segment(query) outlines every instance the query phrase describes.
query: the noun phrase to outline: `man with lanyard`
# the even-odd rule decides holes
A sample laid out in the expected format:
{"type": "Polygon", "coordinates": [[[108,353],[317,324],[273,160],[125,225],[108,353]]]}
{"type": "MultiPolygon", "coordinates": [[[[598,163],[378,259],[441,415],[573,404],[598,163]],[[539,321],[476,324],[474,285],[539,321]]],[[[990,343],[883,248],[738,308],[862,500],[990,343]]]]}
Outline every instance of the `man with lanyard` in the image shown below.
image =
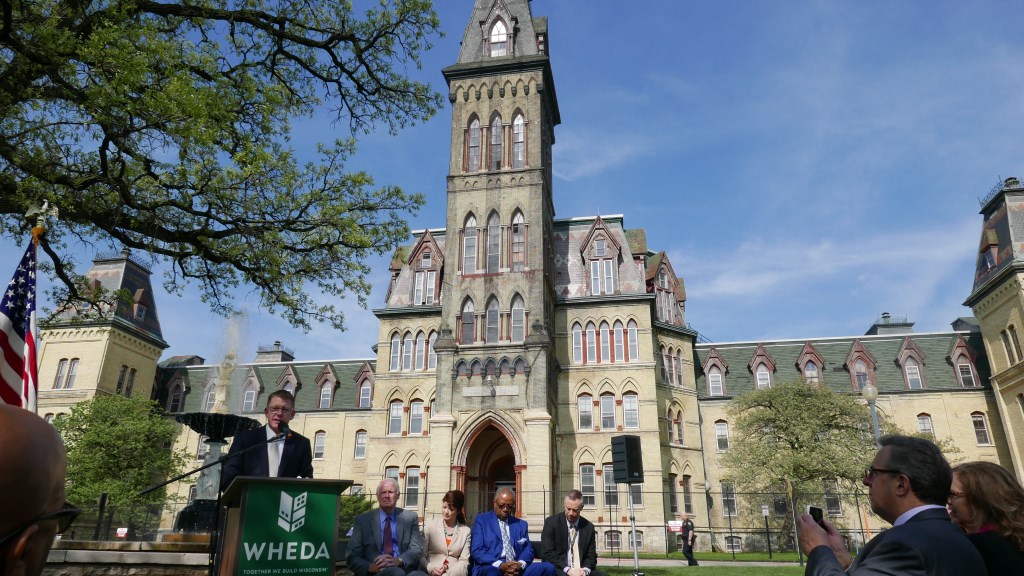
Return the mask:
{"type": "Polygon", "coordinates": [[[346,555],[346,563],[356,576],[365,576],[372,574],[383,576],[427,576],[419,567],[422,545],[422,538],[418,524],[418,515],[413,511],[407,511],[396,506],[400,494],[397,482],[391,478],[385,478],[379,483],[376,495],[379,507],[356,517],[346,555]]]}
{"type": "Polygon", "coordinates": [[[602,572],[597,570],[596,531],[593,524],[580,515],[584,507],[583,495],[579,490],[574,489],[565,494],[563,512],[549,517],[545,520],[541,540],[541,558],[568,576],[605,576],[602,572]]]}

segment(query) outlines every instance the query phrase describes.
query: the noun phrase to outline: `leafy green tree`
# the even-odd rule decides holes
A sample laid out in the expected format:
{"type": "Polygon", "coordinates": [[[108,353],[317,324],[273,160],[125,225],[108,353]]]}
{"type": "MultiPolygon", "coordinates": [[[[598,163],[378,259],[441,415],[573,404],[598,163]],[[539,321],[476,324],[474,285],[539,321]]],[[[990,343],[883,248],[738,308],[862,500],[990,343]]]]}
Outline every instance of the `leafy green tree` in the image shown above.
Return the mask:
{"type": "Polygon", "coordinates": [[[362,493],[358,494],[344,494],[339,497],[339,535],[343,538],[347,538],[347,533],[354,525],[355,517],[374,508],[375,500],[371,495],[362,493]]]}
{"type": "Polygon", "coordinates": [[[836,393],[827,387],[801,382],[777,383],[769,388],[754,390],[739,396],[732,401],[729,411],[733,419],[733,440],[723,460],[731,480],[744,489],[768,492],[784,480],[790,482],[794,490],[820,492],[824,480],[838,480],[850,488],[862,479],[864,467],[874,457],[875,445],[868,408],[853,395],[836,393]]]}
{"type": "Polygon", "coordinates": [[[194,281],[213,311],[223,314],[233,313],[232,291],[242,284],[259,292],[264,306],[305,330],[316,320],[343,329],[343,312],[316,299],[354,294],[363,306],[369,293],[367,256],[388,253],[409,236],[405,216],[418,212],[424,198],[392,186],[376,187],[367,173],[346,171],[346,161],[355,149],[354,136],[383,126],[391,132],[431,118],[443,103],[440,94],[408,76],[439,32],[439,21],[429,0],[384,0],[358,14],[347,0],[201,1],[108,0],[103,2],[55,0],[0,2],[0,234],[22,241],[30,223],[24,214],[45,202],[60,210],[40,244],[46,255],[40,267],[57,281],[52,300],[93,312],[109,309],[114,296],[97,290],[77,276],[68,248],[83,244],[131,251],[169,265],[164,286],[175,293],[194,281]],[[311,118],[317,110],[328,110],[341,133],[335,142],[319,143],[317,159],[303,165],[294,154],[292,121],[311,118]]]}
{"type": "Polygon", "coordinates": [[[164,503],[166,492],[163,488],[141,497],[139,491],[178,473],[185,462],[185,454],[169,449],[177,433],[177,424],[162,416],[156,403],[147,400],[112,396],[98,396],[93,399],[73,405],[70,413],[58,416],[53,422],[67,446],[67,500],[89,508],[104,493],[108,493],[108,502],[118,513],[119,517],[130,524],[138,524],[148,509],[156,512],[164,503]]]}

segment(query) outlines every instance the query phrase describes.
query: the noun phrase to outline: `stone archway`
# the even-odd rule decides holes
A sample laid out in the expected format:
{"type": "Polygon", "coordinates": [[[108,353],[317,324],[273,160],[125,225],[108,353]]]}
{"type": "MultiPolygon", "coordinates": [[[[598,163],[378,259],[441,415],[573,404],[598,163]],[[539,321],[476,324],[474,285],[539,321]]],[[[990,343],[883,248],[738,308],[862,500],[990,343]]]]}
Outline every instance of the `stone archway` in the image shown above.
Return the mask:
{"type": "MultiPolygon", "coordinates": [[[[520,468],[516,463],[516,453],[509,438],[494,424],[488,424],[477,432],[469,442],[465,467],[465,480],[461,483],[466,494],[468,516],[491,510],[494,493],[498,488],[509,488],[518,493],[520,482],[520,468]]],[[[517,513],[520,506],[520,500],[517,494],[517,513]]]]}

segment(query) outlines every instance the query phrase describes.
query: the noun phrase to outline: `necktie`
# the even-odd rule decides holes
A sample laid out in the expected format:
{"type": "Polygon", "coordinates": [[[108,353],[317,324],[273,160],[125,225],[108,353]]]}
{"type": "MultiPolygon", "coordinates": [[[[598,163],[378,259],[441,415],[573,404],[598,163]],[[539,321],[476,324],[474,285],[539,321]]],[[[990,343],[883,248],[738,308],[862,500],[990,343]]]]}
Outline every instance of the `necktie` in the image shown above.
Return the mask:
{"type": "Polygon", "coordinates": [[[579,549],[576,526],[572,526],[570,529],[571,555],[572,555],[571,568],[576,569],[580,568],[579,549]]]}
{"type": "Polygon", "coordinates": [[[277,477],[279,473],[280,460],[281,456],[281,441],[275,441],[268,445],[268,475],[271,477],[277,477]]]}
{"type": "Polygon", "coordinates": [[[508,525],[507,521],[500,521],[502,536],[503,551],[506,561],[513,561],[515,558],[515,554],[511,544],[508,525]]]}
{"type": "Polygon", "coordinates": [[[385,517],[383,532],[383,541],[382,554],[389,556],[394,556],[393,542],[393,538],[391,526],[390,515],[385,517]]]}

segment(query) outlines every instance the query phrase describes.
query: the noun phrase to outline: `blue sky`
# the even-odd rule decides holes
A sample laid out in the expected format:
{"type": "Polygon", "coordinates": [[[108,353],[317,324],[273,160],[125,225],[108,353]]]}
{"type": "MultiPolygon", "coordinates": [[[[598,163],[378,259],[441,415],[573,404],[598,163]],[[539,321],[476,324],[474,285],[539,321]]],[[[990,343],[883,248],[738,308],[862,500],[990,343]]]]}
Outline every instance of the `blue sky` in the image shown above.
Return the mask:
{"type": "MultiPolygon", "coordinates": [[[[1024,120],[1024,3],[988,1],[777,1],[533,0],[534,16],[548,16],[552,62],[562,122],[556,129],[554,160],[556,218],[624,213],[626,228],[645,228],[650,248],[665,251],[687,287],[687,322],[714,342],[862,334],[883,311],[910,318],[918,332],[948,330],[951,320],[971,313],[961,304],[970,292],[981,222],[979,201],[1002,177],[1024,175],[1020,143],[1024,120]]],[[[430,122],[391,136],[384,132],[363,136],[351,167],[368,170],[380,184],[393,184],[427,195],[427,207],[409,222],[413,229],[443,227],[451,113],[447,107],[430,122]]],[[[252,360],[256,346],[280,340],[302,359],[369,357],[378,332],[375,316],[346,299],[348,331],[342,334],[322,325],[305,334],[259,309],[257,296],[241,290],[237,297],[250,314],[241,360],[252,360]]],[[[170,355],[194,353],[214,361],[222,355],[224,320],[208,312],[194,289],[179,297],[158,293],[158,309],[170,355]]],[[[437,41],[418,75],[446,94],[440,69],[453,63],[472,8],[471,0],[441,0],[437,9],[447,36],[437,41]]],[[[296,122],[294,140],[301,155],[337,134],[323,116],[296,122]]],[[[370,308],[381,307],[388,277],[387,259],[375,260],[370,308]]],[[[12,272],[25,241],[0,240],[0,276],[12,272]]]]}

